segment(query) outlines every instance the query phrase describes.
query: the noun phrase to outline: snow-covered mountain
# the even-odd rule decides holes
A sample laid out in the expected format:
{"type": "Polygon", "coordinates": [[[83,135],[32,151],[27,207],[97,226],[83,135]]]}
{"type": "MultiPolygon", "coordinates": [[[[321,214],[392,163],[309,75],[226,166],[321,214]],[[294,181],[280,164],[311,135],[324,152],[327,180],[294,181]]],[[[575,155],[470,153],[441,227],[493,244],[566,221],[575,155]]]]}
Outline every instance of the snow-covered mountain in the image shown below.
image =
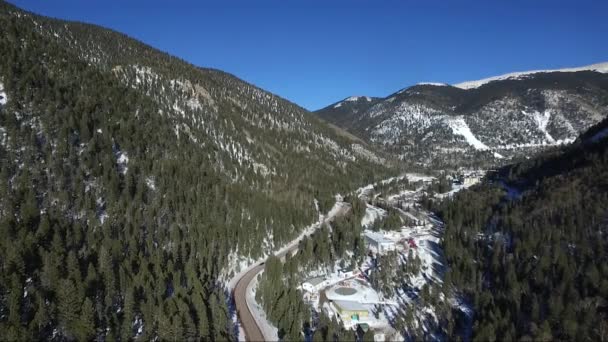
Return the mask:
{"type": "Polygon", "coordinates": [[[488,83],[494,81],[510,79],[522,79],[538,73],[570,72],[587,71],[594,71],[602,73],[608,73],[608,62],[604,62],[581,67],[567,68],[548,70],[536,70],[520,72],[514,72],[498,76],[495,76],[478,80],[471,81],[467,81],[456,84],[453,86],[463,89],[468,89],[477,88],[480,86],[488,83]]]}
{"type": "Polygon", "coordinates": [[[581,132],[608,116],[608,62],[585,67],[568,69],[514,73],[482,80],[462,83],[455,86],[438,83],[423,83],[401,90],[382,99],[377,99],[367,109],[348,112],[341,106],[336,109],[334,104],[316,112],[320,117],[388,150],[402,159],[424,164],[435,163],[446,163],[455,165],[504,162],[514,157],[525,156],[546,148],[572,142],[581,132]]]}

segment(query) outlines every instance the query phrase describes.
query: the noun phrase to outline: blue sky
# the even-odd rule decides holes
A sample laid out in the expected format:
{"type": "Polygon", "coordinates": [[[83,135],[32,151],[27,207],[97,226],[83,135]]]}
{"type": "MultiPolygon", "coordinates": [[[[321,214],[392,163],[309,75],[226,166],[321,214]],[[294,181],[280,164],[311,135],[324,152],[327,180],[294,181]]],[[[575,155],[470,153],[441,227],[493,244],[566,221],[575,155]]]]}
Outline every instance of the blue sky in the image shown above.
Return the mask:
{"type": "Polygon", "coordinates": [[[420,82],[441,82],[454,83],[515,71],[585,65],[608,60],[608,1],[522,1],[476,1],[402,0],[398,1],[364,0],[251,0],[247,1],[125,0],[10,0],[13,4],[39,14],[97,24],[114,29],[199,66],[219,68],[312,110],[317,109],[351,95],[385,96],[404,87],[420,82]]]}

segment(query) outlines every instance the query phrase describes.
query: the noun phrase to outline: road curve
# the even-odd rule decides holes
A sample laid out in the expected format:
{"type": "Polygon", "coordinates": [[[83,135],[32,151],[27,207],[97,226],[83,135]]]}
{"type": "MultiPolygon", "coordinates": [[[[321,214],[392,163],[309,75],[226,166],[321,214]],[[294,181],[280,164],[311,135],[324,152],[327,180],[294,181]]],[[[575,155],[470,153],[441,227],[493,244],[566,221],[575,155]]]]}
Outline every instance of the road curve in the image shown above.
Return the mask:
{"type": "Polygon", "coordinates": [[[245,337],[247,341],[264,341],[264,337],[255,320],[247,304],[246,295],[247,288],[249,284],[263,269],[265,265],[258,265],[246,273],[238,282],[233,292],[238,318],[245,333],[245,337]]]}
{"type": "MultiPolygon", "coordinates": [[[[265,341],[264,336],[247,304],[247,288],[251,282],[264,268],[264,263],[262,262],[245,273],[237,282],[232,293],[236,308],[238,319],[245,333],[245,339],[252,342],[265,341]]],[[[342,215],[350,209],[350,205],[342,205],[337,211],[333,212],[333,215],[329,215],[322,220],[323,223],[318,223],[315,228],[315,230],[323,224],[331,221],[334,217],[342,215]]],[[[293,241],[291,246],[280,252],[275,254],[278,257],[282,259],[288,253],[294,253],[298,248],[300,239],[293,241]]]]}

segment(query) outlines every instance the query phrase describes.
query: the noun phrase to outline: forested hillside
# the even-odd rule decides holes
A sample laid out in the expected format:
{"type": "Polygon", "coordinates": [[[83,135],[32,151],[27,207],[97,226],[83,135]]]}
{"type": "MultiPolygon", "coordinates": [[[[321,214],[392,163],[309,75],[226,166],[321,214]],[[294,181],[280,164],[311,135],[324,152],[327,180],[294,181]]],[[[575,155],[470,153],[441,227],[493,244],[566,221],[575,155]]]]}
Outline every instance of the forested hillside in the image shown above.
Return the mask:
{"type": "Polygon", "coordinates": [[[256,259],[296,235],[301,228],[317,219],[316,199],[322,212],[329,208],[334,194],[387,174],[383,157],[316,119],[301,108],[223,72],[195,67],[114,32],[93,26],[50,19],[24,12],[0,1],[0,219],[0,340],[65,339],[171,339],[233,339],[225,294],[220,280],[240,260],[256,259]]]}
{"type": "Polygon", "coordinates": [[[435,208],[446,223],[447,229],[443,244],[450,269],[445,281],[470,300],[474,308],[473,338],[480,341],[521,339],[528,340],[600,340],[608,335],[608,139],[606,134],[608,121],[604,121],[585,134],[573,145],[552,152],[540,158],[503,168],[492,178],[490,183],[459,194],[435,208]]]}

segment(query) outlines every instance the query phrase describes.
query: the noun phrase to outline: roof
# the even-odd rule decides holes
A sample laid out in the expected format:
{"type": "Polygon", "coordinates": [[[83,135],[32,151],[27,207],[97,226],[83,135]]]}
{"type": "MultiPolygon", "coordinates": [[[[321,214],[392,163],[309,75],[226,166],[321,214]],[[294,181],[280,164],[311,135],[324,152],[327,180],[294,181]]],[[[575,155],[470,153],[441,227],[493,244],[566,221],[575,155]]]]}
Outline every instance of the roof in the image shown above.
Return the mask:
{"type": "Polygon", "coordinates": [[[335,300],[333,302],[336,307],[341,310],[352,311],[368,311],[367,307],[360,303],[355,301],[335,300]]]}
{"type": "Polygon", "coordinates": [[[379,233],[374,232],[370,231],[365,231],[365,236],[370,239],[380,244],[385,243],[394,243],[394,241],[386,238],[385,236],[379,233]]]}
{"type": "Polygon", "coordinates": [[[305,281],[304,283],[308,283],[314,286],[318,285],[324,281],[325,281],[325,277],[324,276],[321,276],[317,277],[311,278],[305,281]]]}

